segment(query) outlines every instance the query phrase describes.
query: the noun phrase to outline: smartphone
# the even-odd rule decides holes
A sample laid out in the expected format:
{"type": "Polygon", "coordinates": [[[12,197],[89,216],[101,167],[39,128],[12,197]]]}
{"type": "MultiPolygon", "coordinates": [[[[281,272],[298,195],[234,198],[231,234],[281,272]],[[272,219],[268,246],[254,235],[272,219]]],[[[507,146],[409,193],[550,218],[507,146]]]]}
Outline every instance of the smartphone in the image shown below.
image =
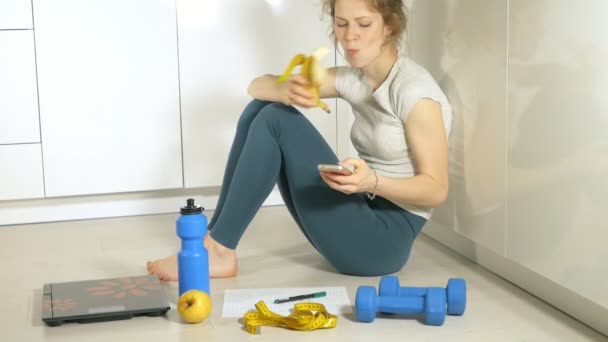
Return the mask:
{"type": "Polygon", "coordinates": [[[319,164],[318,166],[318,170],[321,171],[325,172],[338,173],[344,175],[351,175],[353,172],[352,167],[348,167],[337,164],[319,164]]]}

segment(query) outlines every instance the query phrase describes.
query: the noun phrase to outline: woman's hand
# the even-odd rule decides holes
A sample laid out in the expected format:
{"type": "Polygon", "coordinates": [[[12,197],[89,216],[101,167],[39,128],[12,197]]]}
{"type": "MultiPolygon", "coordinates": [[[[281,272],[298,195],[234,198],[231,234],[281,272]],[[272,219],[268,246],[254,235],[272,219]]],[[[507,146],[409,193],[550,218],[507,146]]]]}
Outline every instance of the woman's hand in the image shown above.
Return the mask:
{"type": "Polygon", "coordinates": [[[329,171],[320,171],[320,175],[324,182],[331,188],[346,194],[350,194],[362,192],[371,192],[374,190],[376,182],[376,176],[363,159],[346,159],[338,163],[344,166],[352,166],[354,170],[354,173],[348,176],[329,171]]]}
{"type": "Polygon", "coordinates": [[[300,75],[292,75],[289,79],[280,85],[280,102],[286,105],[295,105],[307,108],[311,108],[317,105],[313,102],[314,94],[308,89],[309,83],[307,79],[300,75]]]}

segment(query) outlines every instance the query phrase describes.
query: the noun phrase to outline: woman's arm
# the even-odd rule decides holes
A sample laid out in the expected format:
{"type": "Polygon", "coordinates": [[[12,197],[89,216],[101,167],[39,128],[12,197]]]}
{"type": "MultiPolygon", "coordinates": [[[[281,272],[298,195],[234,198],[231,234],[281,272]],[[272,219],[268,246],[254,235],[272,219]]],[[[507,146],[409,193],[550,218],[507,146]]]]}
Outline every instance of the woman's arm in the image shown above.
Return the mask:
{"type": "Polygon", "coordinates": [[[336,88],[336,84],[335,84],[337,68],[333,67],[328,69],[327,70],[327,74],[322,85],[320,87],[320,98],[334,98],[339,97],[336,88]]]}
{"type": "MultiPolygon", "coordinates": [[[[313,102],[314,97],[313,93],[306,88],[310,84],[305,78],[300,75],[293,75],[286,81],[282,83],[277,83],[279,76],[268,74],[257,77],[251,81],[248,87],[248,94],[256,99],[274,102],[280,102],[289,105],[298,105],[306,108],[310,108],[317,105],[313,102]]],[[[335,87],[335,82],[336,68],[331,68],[327,70],[327,75],[323,83],[320,87],[320,98],[336,97],[337,93],[335,87]]]]}
{"type": "Polygon", "coordinates": [[[378,176],[378,184],[376,190],[376,194],[391,200],[405,203],[420,207],[438,207],[446,200],[448,192],[448,146],[440,104],[430,99],[423,99],[417,103],[409,113],[405,130],[409,149],[416,164],[415,176],[401,179],[378,176]]]}
{"type": "Polygon", "coordinates": [[[371,170],[364,160],[358,159],[347,159],[340,162],[342,164],[355,166],[355,174],[348,176],[343,176],[322,172],[321,177],[331,188],[346,193],[366,192],[373,193],[375,188],[375,194],[395,202],[405,203],[419,207],[438,207],[446,200],[448,191],[448,147],[441,110],[440,104],[432,100],[425,99],[418,102],[410,112],[405,129],[408,145],[416,164],[415,176],[407,178],[393,178],[377,175],[371,170]]]}
{"type": "Polygon", "coordinates": [[[277,83],[278,76],[273,75],[269,74],[266,74],[253,79],[250,83],[247,90],[249,95],[254,98],[259,100],[275,102],[282,102],[281,99],[282,84],[277,83]]]}

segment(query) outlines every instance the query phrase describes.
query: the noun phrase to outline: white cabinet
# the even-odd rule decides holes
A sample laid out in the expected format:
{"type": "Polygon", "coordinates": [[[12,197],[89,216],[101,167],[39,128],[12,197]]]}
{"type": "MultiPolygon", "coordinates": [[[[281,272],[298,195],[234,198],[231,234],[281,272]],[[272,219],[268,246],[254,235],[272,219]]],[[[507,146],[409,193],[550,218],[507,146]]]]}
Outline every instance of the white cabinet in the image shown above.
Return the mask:
{"type": "Polygon", "coordinates": [[[605,177],[608,170],[608,100],[603,96],[608,85],[608,75],[604,62],[608,53],[608,39],[598,28],[605,27],[604,14],[608,9],[608,3],[600,0],[589,0],[582,6],[565,2],[548,2],[540,6],[532,6],[522,1],[510,2],[509,47],[510,68],[508,139],[508,178],[507,195],[508,207],[507,256],[518,263],[585,297],[602,306],[608,311],[608,257],[606,221],[608,182],[605,177]],[[573,21],[572,27],[566,29],[562,24],[567,20],[573,21]],[[542,10],[543,22],[537,20],[542,10]]]}
{"type": "Polygon", "coordinates": [[[608,184],[606,180],[608,145],[608,103],[603,95],[608,85],[608,77],[604,64],[608,51],[608,41],[600,28],[605,26],[603,14],[608,10],[607,1],[589,0],[584,5],[562,1],[551,2],[462,0],[450,2],[417,1],[413,15],[413,53],[441,82],[454,110],[451,141],[450,202],[436,211],[423,231],[605,334],[608,333],[608,285],[605,211],[607,207],[608,184]],[[432,20],[441,12],[446,20],[432,20]],[[565,28],[565,21],[574,23],[565,28]]]}
{"type": "MultiPolygon", "coordinates": [[[[328,37],[328,23],[320,21],[321,9],[317,1],[241,1],[233,0],[215,1],[177,0],[178,12],[181,96],[184,150],[185,187],[214,186],[220,185],[239,115],[251,99],[247,94],[247,86],[254,77],[266,73],[281,74],[294,54],[301,53],[311,54],[316,47],[327,46],[331,52],[322,62],[327,66],[335,66],[335,56],[332,42],[328,37]]],[[[318,108],[303,112],[336,151],[336,122],[335,101],[325,101],[334,109],[330,116],[318,108]]]]}
{"type": "Polygon", "coordinates": [[[139,191],[183,187],[182,175],[176,21],[175,2],[171,0],[34,0],[35,26],[38,68],[42,141],[47,196],[58,196],[139,191]]]}
{"type": "Polygon", "coordinates": [[[452,127],[450,137],[450,194],[445,204],[434,211],[432,219],[425,229],[426,233],[433,230],[453,230],[480,245],[502,256],[506,256],[505,245],[507,231],[505,219],[506,211],[505,199],[506,193],[506,142],[507,80],[507,7],[505,2],[495,1],[472,0],[453,3],[438,1],[430,2],[418,1],[414,8],[411,25],[410,46],[413,58],[426,67],[435,78],[447,96],[453,109],[452,127]],[[448,20],[436,22],[429,20],[437,13],[446,13],[448,20]],[[479,21],[471,21],[475,13],[484,13],[481,22],[485,30],[479,30],[479,21]]]}
{"type": "Polygon", "coordinates": [[[40,134],[38,116],[38,105],[36,83],[36,71],[33,32],[29,30],[0,31],[0,79],[0,144],[7,144],[40,142],[40,134]]]}
{"type": "Polygon", "coordinates": [[[0,200],[13,200],[44,197],[43,178],[41,148],[40,144],[19,144],[17,145],[4,145],[0,146],[0,200]]]}
{"type": "Polygon", "coordinates": [[[2,0],[0,3],[0,30],[7,29],[32,29],[32,21],[31,0],[2,0]]]}

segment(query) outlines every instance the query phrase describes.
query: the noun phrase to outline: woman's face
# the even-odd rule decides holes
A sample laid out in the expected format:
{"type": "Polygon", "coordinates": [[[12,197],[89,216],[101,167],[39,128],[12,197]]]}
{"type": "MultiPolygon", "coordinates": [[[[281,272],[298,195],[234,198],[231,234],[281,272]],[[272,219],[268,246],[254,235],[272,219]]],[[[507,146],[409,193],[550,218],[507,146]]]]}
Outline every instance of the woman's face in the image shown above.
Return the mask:
{"type": "Polygon", "coordinates": [[[381,54],[381,49],[387,38],[390,33],[390,29],[384,25],[383,19],[381,15],[373,6],[370,0],[335,0],[335,6],[334,29],[336,38],[344,50],[346,58],[350,65],[360,68],[367,65],[381,54]]]}

